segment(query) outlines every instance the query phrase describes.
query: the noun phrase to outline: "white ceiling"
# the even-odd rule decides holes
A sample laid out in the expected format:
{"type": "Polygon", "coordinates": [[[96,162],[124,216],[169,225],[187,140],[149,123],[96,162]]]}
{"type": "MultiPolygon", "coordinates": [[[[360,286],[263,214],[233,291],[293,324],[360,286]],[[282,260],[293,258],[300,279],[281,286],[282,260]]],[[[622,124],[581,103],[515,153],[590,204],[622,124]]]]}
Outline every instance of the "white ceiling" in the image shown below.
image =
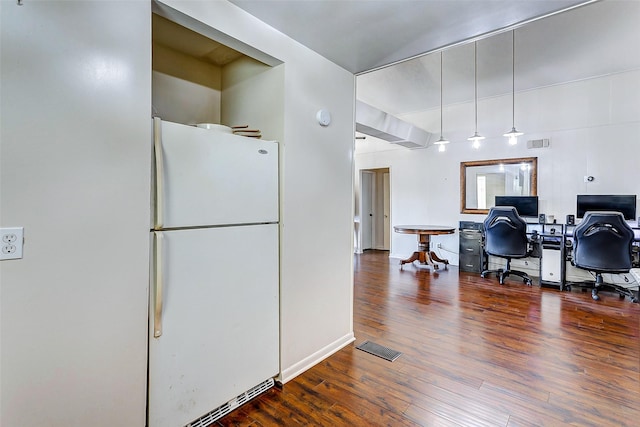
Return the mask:
{"type": "Polygon", "coordinates": [[[261,20],[355,74],[363,72],[471,39],[573,6],[589,2],[585,0],[366,0],[229,0],[261,20]]]}
{"type": "Polygon", "coordinates": [[[467,42],[478,38],[478,97],[482,98],[510,93],[512,85],[512,34],[504,29],[516,27],[515,88],[519,91],[602,75],[640,68],[640,0],[605,0],[594,2],[538,20],[534,18],[586,2],[557,0],[371,0],[363,1],[333,0],[229,0],[240,7],[358,76],[356,93],[359,99],[391,114],[400,115],[437,107],[440,102],[440,57],[439,50],[443,50],[443,102],[447,104],[471,101],[474,95],[474,68],[473,43],[467,42]],[[372,72],[367,71],[407,58],[417,58],[372,72]],[[419,57],[424,52],[437,52],[419,57]]]}
{"type": "MultiPolygon", "coordinates": [[[[518,92],[632,70],[640,68],[640,1],[606,1],[595,3],[531,23],[515,30],[515,75],[512,71],[512,32],[506,32],[478,41],[478,97],[482,99],[511,93],[513,84],[518,92]]],[[[357,95],[359,99],[395,115],[400,115],[440,107],[440,54],[434,53],[370,73],[359,76],[357,82],[357,95]]],[[[474,101],[474,45],[470,43],[443,51],[443,101],[444,105],[474,101]]]]}

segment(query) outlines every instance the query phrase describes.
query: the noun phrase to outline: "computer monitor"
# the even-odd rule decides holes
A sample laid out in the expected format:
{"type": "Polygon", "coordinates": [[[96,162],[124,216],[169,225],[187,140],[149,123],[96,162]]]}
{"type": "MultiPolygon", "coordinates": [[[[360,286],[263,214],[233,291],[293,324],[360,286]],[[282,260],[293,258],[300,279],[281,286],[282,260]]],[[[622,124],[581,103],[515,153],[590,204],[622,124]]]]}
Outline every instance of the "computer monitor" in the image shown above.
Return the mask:
{"type": "Polygon", "coordinates": [[[538,196],[495,196],[495,206],[511,206],[515,207],[519,215],[523,217],[538,217],[538,196]]]}
{"type": "Polygon", "coordinates": [[[612,211],[621,212],[626,220],[632,220],[636,219],[636,195],[577,195],[576,213],[577,218],[583,218],[587,211],[612,211]]]}

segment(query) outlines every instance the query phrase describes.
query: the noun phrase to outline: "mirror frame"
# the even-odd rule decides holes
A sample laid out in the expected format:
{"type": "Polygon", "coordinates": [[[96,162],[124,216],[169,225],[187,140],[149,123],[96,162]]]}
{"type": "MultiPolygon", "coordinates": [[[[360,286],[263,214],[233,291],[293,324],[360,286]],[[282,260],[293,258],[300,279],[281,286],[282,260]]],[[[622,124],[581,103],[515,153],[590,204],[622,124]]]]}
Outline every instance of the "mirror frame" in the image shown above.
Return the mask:
{"type": "Polygon", "coordinates": [[[537,196],[537,157],[525,157],[523,158],[500,159],[463,162],[460,163],[460,213],[467,214],[487,214],[489,209],[468,208],[466,205],[466,171],[467,167],[496,165],[503,164],[509,164],[530,163],[532,167],[531,170],[531,188],[529,196],[537,196]]]}

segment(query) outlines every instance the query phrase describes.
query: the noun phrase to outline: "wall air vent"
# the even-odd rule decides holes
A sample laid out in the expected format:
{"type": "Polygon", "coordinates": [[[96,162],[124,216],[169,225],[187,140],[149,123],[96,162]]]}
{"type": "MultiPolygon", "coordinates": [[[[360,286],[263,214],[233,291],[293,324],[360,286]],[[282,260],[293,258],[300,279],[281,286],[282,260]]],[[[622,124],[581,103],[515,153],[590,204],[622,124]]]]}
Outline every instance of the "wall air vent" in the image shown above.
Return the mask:
{"type": "Polygon", "coordinates": [[[549,147],[550,143],[550,139],[538,139],[534,140],[528,140],[527,143],[527,148],[531,149],[532,148],[545,148],[549,147]]]}
{"type": "Polygon", "coordinates": [[[390,142],[392,144],[401,145],[408,148],[422,148],[427,147],[432,138],[432,134],[426,131],[361,101],[356,101],[356,131],[364,134],[390,142]]]}

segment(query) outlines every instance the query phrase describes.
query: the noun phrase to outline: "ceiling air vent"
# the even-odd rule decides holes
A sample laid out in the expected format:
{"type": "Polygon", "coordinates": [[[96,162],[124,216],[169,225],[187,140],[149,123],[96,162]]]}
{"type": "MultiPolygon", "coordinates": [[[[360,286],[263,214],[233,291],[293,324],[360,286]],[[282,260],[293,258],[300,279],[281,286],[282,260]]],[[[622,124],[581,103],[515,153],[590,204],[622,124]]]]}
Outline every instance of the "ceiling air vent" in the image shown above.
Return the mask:
{"type": "Polygon", "coordinates": [[[408,148],[422,148],[427,147],[432,137],[432,134],[392,115],[376,108],[361,101],[356,101],[356,131],[367,135],[387,141],[393,144],[401,145],[408,148]]]}

